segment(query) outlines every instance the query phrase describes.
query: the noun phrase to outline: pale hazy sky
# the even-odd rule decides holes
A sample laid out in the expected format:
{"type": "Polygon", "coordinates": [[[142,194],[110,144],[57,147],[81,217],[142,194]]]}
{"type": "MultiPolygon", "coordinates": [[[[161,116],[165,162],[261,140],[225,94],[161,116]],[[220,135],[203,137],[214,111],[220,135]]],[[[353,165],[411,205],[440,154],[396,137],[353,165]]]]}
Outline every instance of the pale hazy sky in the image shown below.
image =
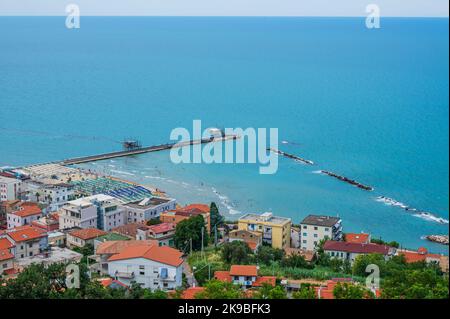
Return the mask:
{"type": "Polygon", "coordinates": [[[435,17],[448,17],[449,7],[449,0],[306,0],[72,0],[0,0],[0,15],[65,15],[65,6],[71,3],[77,4],[80,8],[81,15],[121,15],[128,16],[132,15],[155,16],[366,16],[365,8],[369,4],[377,4],[380,8],[381,16],[396,16],[435,17]]]}

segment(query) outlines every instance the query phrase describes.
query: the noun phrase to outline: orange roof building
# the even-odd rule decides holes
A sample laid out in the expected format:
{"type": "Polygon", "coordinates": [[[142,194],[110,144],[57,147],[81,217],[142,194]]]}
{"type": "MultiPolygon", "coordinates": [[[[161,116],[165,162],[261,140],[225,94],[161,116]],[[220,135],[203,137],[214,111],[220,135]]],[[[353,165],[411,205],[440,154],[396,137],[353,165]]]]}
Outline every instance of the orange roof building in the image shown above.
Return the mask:
{"type": "Polygon", "coordinates": [[[365,244],[369,244],[371,240],[370,235],[371,234],[363,233],[346,233],[345,236],[345,241],[351,243],[365,244]]]}
{"type": "Polygon", "coordinates": [[[199,293],[203,292],[206,289],[203,287],[189,287],[182,292],[181,299],[196,299],[196,295],[199,293]]]}
{"type": "Polygon", "coordinates": [[[39,219],[42,215],[42,211],[38,204],[29,202],[21,202],[17,204],[12,212],[7,213],[7,228],[10,229],[17,227],[31,224],[34,221],[39,219]]]}
{"type": "Polygon", "coordinates": [[[15,246],[15,257],[20,259],[27,257],[31,257],[39,254],[48,247],[48,234],[43,230],[39,228],[27,225],[8,230],[6,233],[6,235],[11,243],[15,246]]]}
{"type": "Polygon", "coordinates": [[[231,282],[242,286],[246,288],[256,287],[260,287],[264,284],[268,284],[275,287],[276,281],[276,276],[258,276],[258,267],[254,265],[232,265],[229,271],[216,271],[214,274],[214,279],[225,282],[231,282]]]}
{"type": "Polygon", "coordinates": [[[123,248],[120,252],[111,256],[107,259],[107,269],[109,276],[124,283],[128,286],[134,281],[139,284],[144,288],[155,289],[162,289],[168,291],[181,287],[182,283],[183,253],[171,247],[154,245],[137,245],[123,248]]]}
{"type": "Polygon", "coordinates": [[[202,215],[204,218],[207,231],[209,232],[211,231],[210,218],[210,206],[203,204],[192,204],[179,209],[161,213],[160,218],[161,221],[167,223],[172,223],[177,224],[182,221],[186,219],[190,218],[194,216],[202,215]]]}
{"type": "MultiPolygon", "coordinates": [[[[434,262],[442,266],[441,263],[444,260],[442,255],[429,253],[427,249],[423,247],[421,247],[416,251],[404,250],[400,250],[398,251],[398,255],[402,255],[404,256],[407,263],[412,263],[419,262],[423,261],[429,263],[434,262]]],[[[443,269],[445,272],[444,268],[443,269]]]]}
{"type": "Polygon", "coordinates": [[[83,247],[87,244],[93,244],[95,238],[102,236],[107,234],[107,232],[100,230],[96,228],[86,228],[84,229],[79,229],[72,231],[67,234],[67,245],[70,247],[83,247]]]}

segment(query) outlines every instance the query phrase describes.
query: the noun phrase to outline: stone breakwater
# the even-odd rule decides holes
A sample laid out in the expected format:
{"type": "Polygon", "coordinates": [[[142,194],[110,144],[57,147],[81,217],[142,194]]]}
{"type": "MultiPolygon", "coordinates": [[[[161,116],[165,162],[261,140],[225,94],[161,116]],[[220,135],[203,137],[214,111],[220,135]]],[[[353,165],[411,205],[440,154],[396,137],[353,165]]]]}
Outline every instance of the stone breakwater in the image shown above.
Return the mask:
{"type": "Polygon", "coordinates": [[[430,241],[445,245],[449,245],[449,236],[447,235],[430,235],[426,236],[426,239],[430,241]]]}

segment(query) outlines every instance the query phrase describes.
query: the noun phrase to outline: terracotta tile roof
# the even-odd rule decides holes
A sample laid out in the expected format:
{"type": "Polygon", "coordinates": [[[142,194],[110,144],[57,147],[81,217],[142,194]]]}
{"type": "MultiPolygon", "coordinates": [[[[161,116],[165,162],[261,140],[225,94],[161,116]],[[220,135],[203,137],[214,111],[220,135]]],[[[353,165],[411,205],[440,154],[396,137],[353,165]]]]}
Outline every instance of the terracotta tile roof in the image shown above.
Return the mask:
{"type": "Polygon", "coordinates": [[[353,243],[338,241],[326,241],[323,247],[324,250],[333,251],[339,251],[352,253],[356,253],[367,254],[376,253],[385,255],[389,254],[391,249],[389,246],[370,243],[371,244],[365,244],[353,243]]]}
{"type": "Polygon", "coordinates": [[[140,241],[136,240],[130,240],[128,241],[109,241],[103,242],[97,246],[96,250],[96,254],[98,255],[109,254],[116,254],[120,253],[125,249],[129,247],[142,246],[148,247],[152,245],[157,245],[157,241],[153,240],[144,240],[140,241]]]}
{"type": "Polygon", "coordinates": [[[257,266],[253,265],[232,265],[230,269],[230,275],[233,276],[257,276],[257,266]]]}
{"type": "Polygon", "coordinates": [[[17,227],[15,228],[11,231],[7,232],[7,235],[15,242],[21,242],[30,240],[34,240],[39,238],[46,237],[47,233],[43,230],[37,227],[25,226],[20,226],[22,227],[17,227]]]}
{"type": "Polygon", "coordinates": [[[262,284],[266,283],[272,286],[275,286],[276,284],[276,277],[274,276],[260,276],[262,277],[257,277],[256,281],[253,284],[253,286],[257,287],[262,286],[262,284]]]}
{"type": "Polygon", "coordinates": [[[149,226],[148,225],[148,230],[152,232],[153,233],[158,234],[174,230],[175,228],[175,224],[171,223],[163,223],[155,225],[149,226]]]}
{"type": "Polygon", "coordinates": [[[229,271],[215,271],[214,276],[215,279],[220,281],[227,282],[231,282],[231,278],[230,273],[229,271]]]}
{"type": "Polygon", "coordinates": [[[305,261],[310,262],[314,259],[315,253],[312,251],[306,250],[304,249],[287,247],[287,248],[284,249],[286,256],[296,255],[300,255],[304,257],[305,259],[305,261]]]}
{"type": "Polygon", "coordinates": [[[13,257],[15,256],[8,251],[10,250],[5,249],[4,250],[0,250],[0,261],[4,261],[7,260],[15,258],[13,257]]]}
{"type": "Polygon", "coordinates": [[[114,232],[127,236],[134,238],[136,238],[137,230],[138,228],[143,226],[145,224],[139,223],[128,223],[130,224],[123,225],[112,229],[111,231],[114,232]]]}
{"type": "Polygon", "coordinates": [[[0,238],[0,250],[6,250],[14,247],[14,243],[13,245],[7,238],[0,238]]]}
{"type": "Polygon", "coordinates": [[[186,210],[190,210],[195,209],[202,211],[204,213],[209,213],[210,211],[210,206],[209,206],[205,204],[191,204],[186,206],[182,209],[186,210]]]}
{"type": "Polygon", "coordinates": [[[165,246],[160,247],[155,245],[149,246],[136,246],[128,247],[122,250],[122,252],[114,255],[109,258],[108,261],[122,260],[126,259],[143,258],[155,261],[176,267],[180,266],[183,262],[182,256],[183,254],[179,251],[173,248],[165,246]]]}
{"type": "Polygon", "coordinates": [[[346,233],[345,236],[345,241],[351,243],[361,243],[359,244],[365,243],[369,243],[370,241],[370,235],[365,233],[346,233]]]}
{"type": "Polygon", "coordinates": [[[182,294],[181,299],[195,299],[196,294],[197,294],[204,291],[206,289],[203,287],[190,287],[186,289],[185,289],[182,294]]]}
{"type": "Polygon", "coordinates": [[[108,234],[107,233],[107,232],[100,230],[96,228],[85,228],[87,229],[82,229],[76,230],[69,232],[69,235],[79,238],[83,240],[88,240],[93,239],[100,236],[108,234]]]}
{"type": "Polygon", "coordinates": [[[252,242],[246,242],[249,247],[252,251],[255,251],[258,246],[258,243],[252,242]]]}
{"type": "Polygon", "coordinates": [[[20,217],[25,217],[42,214],[42,211],[39,206],[35,203],[27,202],[23,202],[18,206],[19,210],[10,213],[20,217]]]}
{"type": "Polygon", "coordinates": [[[416,251],[403,250],[398,252],[399,255],[403,255],[404,256],[407,263],[413,263],[423,261],[429,262],[431,258],[431,260],[435,260],[439,262],[440,262],[441,258],[441,255],[428,253],[426,249],[421,247],[416,251]]]}
{"type": "Polygon", "coordinates": [[[102,279],[98,279],[98,280],[105,288],[108,287],[116,285],[120,286],[124,288],[128,288],[128,286],[121,282],[117,280],[110,278],[100,278],[102,279]]]}

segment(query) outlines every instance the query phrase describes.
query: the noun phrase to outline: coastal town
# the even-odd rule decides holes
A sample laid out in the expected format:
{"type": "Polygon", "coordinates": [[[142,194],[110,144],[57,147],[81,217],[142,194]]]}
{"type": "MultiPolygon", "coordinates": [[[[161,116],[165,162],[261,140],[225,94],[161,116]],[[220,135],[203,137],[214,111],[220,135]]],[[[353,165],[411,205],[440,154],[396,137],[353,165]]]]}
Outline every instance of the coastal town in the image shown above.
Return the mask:
{"type": "MultiPolygon", "coordinates": [[[[225,220],[215,203],[193,203],[182,205],[159,189],[68,165],[49,163],[16,168],[3,168],[0,173],[0,298],[97,298],[160,298],[203,299],[246,298],[269,299],[337,299],[388,298],[448,298],[449,256],[433,253],[422,247],[416,250],[406,249],[394,241],[386,242],[373,237],[368,233],[345,233],[345,222],[335,214],[309,214],[304,219],[295,221],[270,212],[247,213],[233,221],[225,220]],[[66,267],[72,264],[77,265],[81,271],[82,283],[73,288],[66,283],[56,287],[52,286],[53,276],[67,276],[66,267]],[[23,285],[23,276],[28,281],[48,279],[49,292],[34,292],[32,286],[23,285]],[[380,280],[367,281],[371,274],[367,269],[374,265],[378,268],[380,280]],[[419,279],[425,276],[433,281],[419,279]]],[[[437,239],[448,245],[448,236],[437,239]]]]}

